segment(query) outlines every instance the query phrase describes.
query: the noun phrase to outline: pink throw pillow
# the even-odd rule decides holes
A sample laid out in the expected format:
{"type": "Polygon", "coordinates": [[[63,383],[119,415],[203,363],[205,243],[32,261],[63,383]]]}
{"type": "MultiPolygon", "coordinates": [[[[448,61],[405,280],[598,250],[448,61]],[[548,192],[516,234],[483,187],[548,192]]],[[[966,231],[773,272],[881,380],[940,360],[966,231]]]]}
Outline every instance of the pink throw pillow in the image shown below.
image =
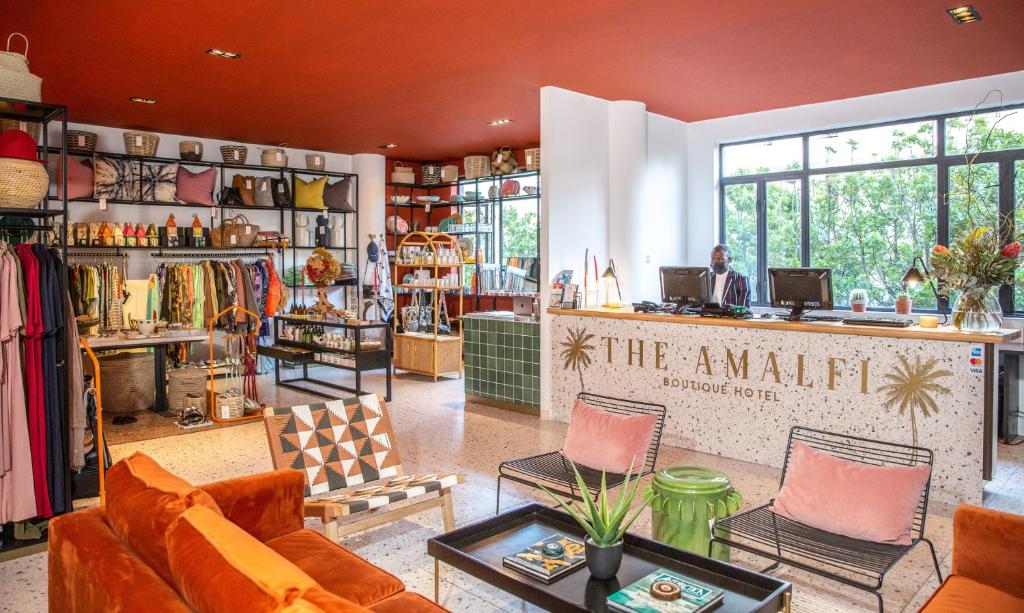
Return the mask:
{"type": "Polygon", "coordinates": [[[213,199],[213,192],[216,180],[216,169],[212,167],[205,171],[194,173],[183,167],[179,167],[176,183],[177,199],[185,203],[215,206],[213,199]]]}
{"type": "Polygon", "coordinates": [[[915,512],[922,493],[928,482],[931,467],[927,465],[909,466],[874,466],[841,458],[816,450],[801,442],[794,442],[785,480],[774,502],[775,513],[801,523],[830,532],[864,540],[890,544],[909,545],[915,512]]]}
{"type": "MultiPolygon", "coordinates": [[[[68,164],[67,183],[69,200],[92,197],[94,184],[93,171],[91,164],[87,161],[79,160],[70,156],[67,158],[68,164]]],[[[58,199],[62,198],[63,184],[61,168],[59,164],[56,181],[58,199]]]]}
{"type": "Polygon", "coordinates": [[[568,430],[562,451],[564,455],[577,464],[611,473],[624,474],[632,466],[634,475],[644,463],[657,420],[655,415],[626,416],[612,413],[598,409],[577,398],[573,406],[568,430]]]}

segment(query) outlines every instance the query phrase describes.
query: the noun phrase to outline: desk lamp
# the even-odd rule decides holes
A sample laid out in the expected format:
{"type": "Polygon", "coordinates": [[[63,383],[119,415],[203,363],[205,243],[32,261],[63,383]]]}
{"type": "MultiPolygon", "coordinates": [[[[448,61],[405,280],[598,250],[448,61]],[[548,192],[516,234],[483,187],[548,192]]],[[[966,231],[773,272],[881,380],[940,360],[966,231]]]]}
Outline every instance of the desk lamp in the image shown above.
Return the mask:
{"type": "Polygon", "coordinates": [[[948,315],[945,308],[943,307],[941,298],[937,291],[935,284],[931,277],[930,272],[921,256],[915,256],[911,266],[902,278],[902,283],[905,288],[913,288],[927,281],[937,301],[937,307],[943,316],[943,325],[948,324],[948,315]],[[920,267],[917,266],[919,261],[920,267]]]}

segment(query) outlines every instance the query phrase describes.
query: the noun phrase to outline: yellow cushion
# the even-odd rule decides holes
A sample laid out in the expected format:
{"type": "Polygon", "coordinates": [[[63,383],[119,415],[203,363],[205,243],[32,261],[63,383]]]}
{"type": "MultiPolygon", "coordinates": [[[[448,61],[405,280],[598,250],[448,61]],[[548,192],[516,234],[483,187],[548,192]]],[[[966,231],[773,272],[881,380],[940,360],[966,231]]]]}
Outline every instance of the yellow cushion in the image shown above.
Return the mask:
{"type": "Polygon", "coordinates": [[[240,604],[250,611],[298,612],[327,610],[346,611],[361,611],[361,607],[334,595],[327,594],[319,584],[302,570],[225,518],[206,508],[197,506],[182,513],[166,533],[167,549],[174,585],[192,607],[201,613],[238,613],[240,604]],[[334,606],[325,606],[324,598],[328,598],[334,606]]]}
{"type": "Polygon", "coordinates": [[[325,187],[327,182],[327,177],[322,177],[309,182],[304,181],[296,176],[294,189],[295,191],[295,205],[297,208],[312,209],[325,209],[325,204],[323,196],[325,187]]]}

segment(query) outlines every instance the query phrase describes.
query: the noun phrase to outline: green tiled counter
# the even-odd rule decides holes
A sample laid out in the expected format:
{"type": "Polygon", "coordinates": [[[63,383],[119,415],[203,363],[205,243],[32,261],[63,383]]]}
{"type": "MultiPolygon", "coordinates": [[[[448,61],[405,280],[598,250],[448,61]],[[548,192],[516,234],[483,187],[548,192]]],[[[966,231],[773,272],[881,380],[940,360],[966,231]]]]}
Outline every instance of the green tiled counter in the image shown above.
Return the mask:
{"type": "Polygon", "coordinates": [[[537,321],[505,314],[472,313],[463,317],[464,332],[465,388],[467,399],[505,408],[539,414],[540,400],[540,325],[537,321]]]}

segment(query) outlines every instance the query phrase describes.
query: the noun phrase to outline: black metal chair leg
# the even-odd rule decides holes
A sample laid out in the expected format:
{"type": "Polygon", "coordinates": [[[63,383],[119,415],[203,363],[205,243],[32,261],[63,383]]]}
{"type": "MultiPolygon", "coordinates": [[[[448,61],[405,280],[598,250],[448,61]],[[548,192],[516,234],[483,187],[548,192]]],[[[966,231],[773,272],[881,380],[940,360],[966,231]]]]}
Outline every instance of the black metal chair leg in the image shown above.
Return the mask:
{"type": "Polygon", "coordinates": [[[933,543],[926,538],[921,537],[921,540],[928,545],[935,568],[937,577],[940,584],[943,582],[943,578],[941,572],[940,566],[933,543]]]}
{"type": "MultiPolygon", "coordinates": [[[[779,542],[779,538],[776,518],[773,513],[772,517],[773,531],[778,558],[782,558],[781,549],[779,542]]],[[[765,568],[759,572],[766,573],[771,572],[779,567],[780,563],[777,561],[765,568]]]]}
{"type": "Polygon", "coordinates": [[[882,596],[880,592],[875,590],[870,590],[876,597],[878,601],[878,613],[884,613],[884,604],[882,596]]]}
{"type": "Polygon", "coordinates": [[[495,515],[498,515],[500,511],[500,503],[501,483],[502,475],[499,474],[497,481],[496,507],[495,511],[495,515]]]}

